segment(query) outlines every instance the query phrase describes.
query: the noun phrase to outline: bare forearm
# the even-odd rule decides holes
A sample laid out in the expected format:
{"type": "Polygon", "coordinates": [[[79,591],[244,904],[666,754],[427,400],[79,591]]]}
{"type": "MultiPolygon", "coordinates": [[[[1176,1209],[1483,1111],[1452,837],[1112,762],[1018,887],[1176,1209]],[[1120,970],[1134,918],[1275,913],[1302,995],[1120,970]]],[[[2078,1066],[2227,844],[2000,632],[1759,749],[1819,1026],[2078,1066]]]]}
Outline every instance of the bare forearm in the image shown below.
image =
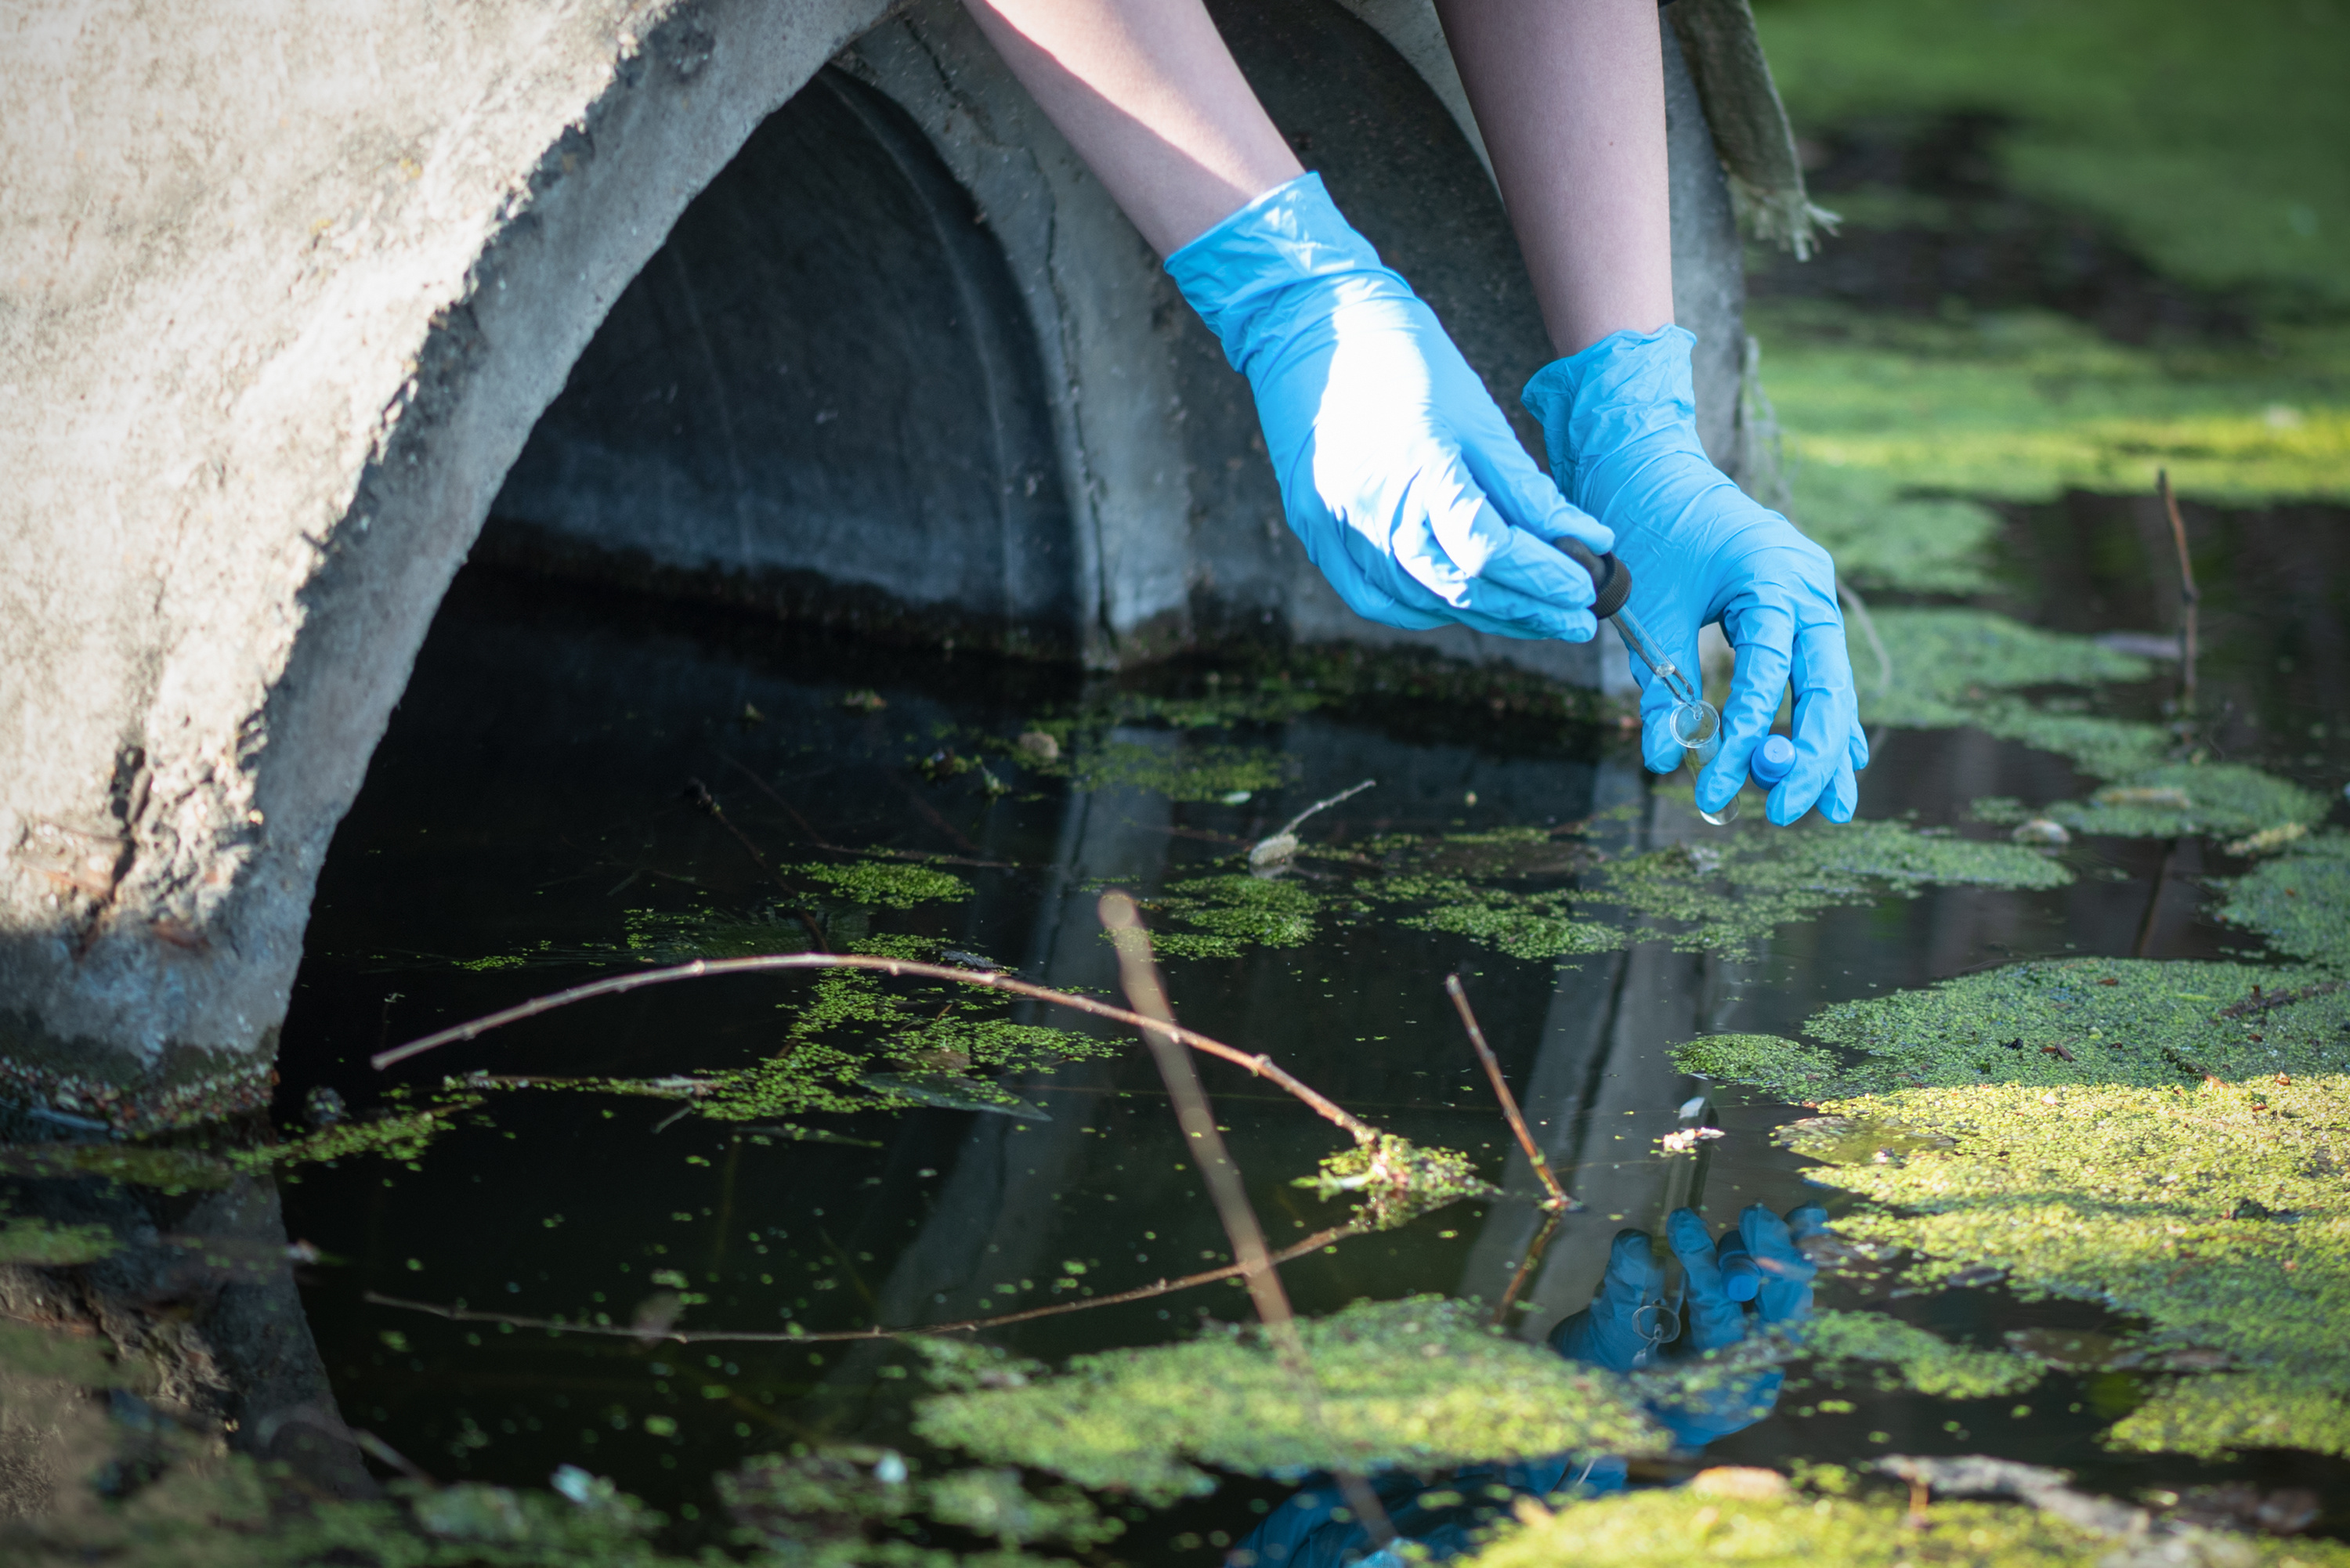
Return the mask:
{"type": "Polygon", "coordinates": [[[1011,68],[1160,254],[1171,253],[1263,192],[1296,177],[1303,171],[1235,65],[1199,0],[965,0],[969,10],[1011,68]]]}
{"type": "Polygon", "coordinates": [[[1618,329],[1650,331],[1672,320],[1670,231],[1660,36],[1655,0],[1438,0],[1438,7],[1524,254],[1550,337],[1560,355],[1573,354],[1618,329]]]}

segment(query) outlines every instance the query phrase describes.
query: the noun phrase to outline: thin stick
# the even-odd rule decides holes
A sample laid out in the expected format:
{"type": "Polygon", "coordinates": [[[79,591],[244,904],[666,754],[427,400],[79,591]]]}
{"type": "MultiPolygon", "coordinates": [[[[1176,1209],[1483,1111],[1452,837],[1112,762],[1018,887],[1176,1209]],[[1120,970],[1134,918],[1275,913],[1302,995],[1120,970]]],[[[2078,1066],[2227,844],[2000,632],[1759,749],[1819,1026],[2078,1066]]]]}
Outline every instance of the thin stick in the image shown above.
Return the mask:
{"type": "Polygon", "coordinates": [[[2167,841],[2154,877],[2152,886],[2133,948],[2133,958],[2142,959],[2148,958],[2157,931],[2157,921],[2174,857],[2179,846],[2180,839],[2174,837],[2167,841]]]}
{"type": "Polygon", "coordinates": [[[2192,717],[2197,702],[2197,672],[2199,596],[2194,576],[2184,523],[2166,469],[2158,470],[2158,493],[2171,529],[2180,570],[2182,607],[2181,715],[2192,717]]]}
{"type": "MultiPolygon", "coordinates": [[[[1245,1267],[1236,1263],[1115,1293],[983,1318],[909,1327],[792,1333],[785,1332],[653,1329],[627,1324],[600,1324],[481,1312],[364,1292],[363,1302],[432,1315],[448,1321],[486,1323],[597,1336],[681,1343],[809,1343],[891,1339],[915,1335],[988,1330],[1045,1317],[1137,1302],[1243,1275],[1245,1267]]],[[[1363,1232],[1367,1227],[1357,1221],[1321,1231],[1268,1256],[1274,1264],[1287,1262],[1363,1232]]]]}
{"type": "MultiPolygon", "coordinates": [[[[605,979],[535,999],[443,1030],[369,1057],[378,1072],[445,1044],[471,1040],[491,1030],[578,1002],[650,986],[727,974],[836,968],[861,969],[892,975],[942,980],[1000,991],[1065,1007],[1139,1029],[1159,1027],[1138,1013],[1084,996],[1058,992],[1002,974],[863,954],[803,953],[709,960],[605,979]]],[[[1172,1023],[1165,1026],[1171,1037],[1195,1050],[1227,1060],[1274,1083],[1360,1141],[1369,1142],[1379,1135],[1368,1126],[1260,1054],[1253,1054],[1172,1023]]]]}
{"type": "Polygon", "coordinates": [[[1315,803],[1291,819],[1274,836],[1293,833],[1304,823],[1314,815],[1375,786],[1376,779],[1367,779],[1336,794],[1315,803]]]}
{"type": "Polygon", "coordinates": [[[1551,1196],[1544,1207],[1557,1212],[1570,1209],[1573,1201],[1557,1179],[1532,1136],[1495,1055],[1486,1041],[1457,974],[1447,974],[1444,985],[1462,1020],[1471,1044],[1485,1069],[1507,1120],[1540,1180],[1551,1196]]]}
{"type": "Polygon", "coordinates": [[[1838,591],[1840,597],[1860,626],[1880,667],[1876,693],[1880,699],[1889,691],[1894,679],[1895,668],[1889,654],[1876,628],[1866,602],[1849,587],[1839,581],[1838,591]]]}
{"type": "Polygon", "coordinates": [[[1491,1320],[1495,1327],[1503,1327],[1523,1286],[1531,1276],[1562,1221],[1562,1211],[1553,1207],[1546,1215],[1543,1227],[1528,1248],[1491,1320]]]}
{"type": "MultiPolygon", "coordinates": [[[[1237,1168],[1231,1158],[1191,1058],[1176,1041],[1173,1015],[1151,956],[1149,940],[1131,897],[1114,890],[1102,896],[1097,908],[1118,951],[1123,986],[1137,1012],[1148,1020],[1142,1030],[1199,1168],[1244,1275],[1253,1303],[1281,1359],[1295,1378],[1310,1423],[1321,1426],[1318,1390],[1280,1277],[1273,1267],[1261,1229],[1237,1168]]],[[[1383,1546],[1396,1535],[1378,1500],[1360,1476],[1341,1468],[1334,1472],[1343,1494],[1378,1546],[1383,1546]]]]}

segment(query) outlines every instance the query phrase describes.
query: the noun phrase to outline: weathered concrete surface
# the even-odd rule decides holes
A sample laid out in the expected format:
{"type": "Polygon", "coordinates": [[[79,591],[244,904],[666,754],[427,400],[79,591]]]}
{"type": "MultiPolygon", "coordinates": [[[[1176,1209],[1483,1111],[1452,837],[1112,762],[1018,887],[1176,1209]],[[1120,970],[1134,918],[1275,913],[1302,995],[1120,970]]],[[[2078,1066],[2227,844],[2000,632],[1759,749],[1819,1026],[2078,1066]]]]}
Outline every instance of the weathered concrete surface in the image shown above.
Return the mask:
{"type": "Polygon", "coordinates": [[[0,1080],[17,1091],[126,1116],[255,1099],[295,970],[311,885],[440,597],[531,427],[616,296],[756,125],[881,12],[879,0],[795,4],[369,5],[296,11],[190,0],[16,5],[0,23],[11,63],[0,202],[0,1080]]]}
{"type": "MultiPolygon", "coordinates": [[[[532,432],[608,313],[756,129],[832,58],[904,113],[985,220],[987,234],[933,236],[950,261],[999,246],[1009,292],[981,279],[959,341],[1015,403],[1030,380],[1005,316],[1018,298],[1045,410],[980,421],[1007,442],[977,469],[995,493],[957,513],[956,548],[993,529],[988,591],[1004,624],[1066,622],[1067,644],[1097,665],[1149,657],[1208,633],[1363,638],[1287,535],[1255,447],[1246,397],[1132,231],[947,0],[921,0],[882,28],[883,0],[584,0],[543,6],[381,0],[316,13],[187,0],[41,1],[0,16],[14,71],[0,113],[0,1089],[127,1121],[252,1103],[263,1094],[317,871],[446,586],[532,432]],[[1045,446],[1058,472],[1005,496],[1045,446]]],[[[1245,67],[1375,240],[1428,292],[1506,406],[1542,352],[1523,280],[1421,3],[1358,0],[1373,28],[1298,1],[1222,9],[1245,67]]],[[[1736,252],[1716,167],[1680,87],[1674,90],[1677,270],[1716,279],[1688,305],[1734,325],[1736,252]]],[[[1416,642],[1593,681],[1595,651],[1452,635],[1416,642]]],[[[1735,328],[1700,327],[1721,363],[1700,375],[1709,442],[1734,434],[1735,328]]],[[[761,541],[741,484],[723,496],[738,561],[792,569],[787,539],[761,541]]],[[[909,225],[951,210],[953,193],[917,171],[909,225]]],[[[627,524],[639,556],[677,535],[627,524]]],[[[548,524],[586,527],[577,491],[548,524]]],[[[907,139],[868,124],[868,141],[906,155],[907,139]]],[[[562,452],[515,487],[571,472],[562,452]]],[[[935,474],[899,493],[939,497],[935,474]]]]}

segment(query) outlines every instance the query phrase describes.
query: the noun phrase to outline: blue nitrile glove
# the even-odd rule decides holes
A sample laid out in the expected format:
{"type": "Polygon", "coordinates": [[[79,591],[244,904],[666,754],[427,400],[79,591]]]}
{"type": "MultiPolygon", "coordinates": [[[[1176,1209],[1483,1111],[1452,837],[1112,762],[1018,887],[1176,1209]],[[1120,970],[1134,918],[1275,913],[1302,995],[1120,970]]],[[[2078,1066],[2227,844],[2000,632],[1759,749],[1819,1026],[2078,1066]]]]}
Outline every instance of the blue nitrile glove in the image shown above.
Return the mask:
{"type": "MultiPolygon", "coordinates": [[[[1826,1231],[1826,1213],[1814,1204],[1799,1207],[1783,1219],[1757,1204],[1741,1214],[1737,1232],[1762,1277],[1760,1290],[1750,1309],[1729,1296],[1721,1268],[1720,1247],[1692,1209],[1678,1209],[1668,1218],[1668,1241],[1684,1270],[1687,1334],[1682,1354],[1713,1351],[1742,1341],[1755,1320],[1766,1324],[1798,1323],[1810,1316],[1815,1265],[1798,1248],[1800,1238],[1826,1231]]],[[[1773,1409],[1783,1383],[1783,1371],[1773,1367],[1727,1383],[1679,1404],[1650,1404],[1651,1413],[1673,1433],[1678,1448],[1693,1450],[1762,1418],[1773,1409]]]]}
{"type": "Polygon", "coordinates": [[[1646,1231],[1627,1229],[1615,1236],[1602,1281],[1590,1306],[1563,1320],[1548,1335],[1548,1343],[1562,1355],[1617,1372],[1627,1372],[1648,1366],[1662,1337],[1666,1311],[1660,1300],[1663,1274],[1646,1231]]]}
{"type": "MultiPolygon", "coordinates": [[[[1856,772],[1868,763],[1831,561],[1825,551],[1738,489],[1704,454],[1695,427],[1690,333],[1669,327],[1648,336],[1621,330],[1535,374],[1523,392],[1523,404],[1544,425],[1554,473],[1567,497],[1614,531],[1617,554],[1633,574],[1630,608],[1668,659],[1698,680],[1700,628],[1719,619],[1738,657],[1718,755],[1697,784],[1699,807],[1719,812],[1748,776],[1750,753],[1770,731],[1784,689],[1794,685],[1796,763],[1767,795],[1769,820],[1784,826],[1818,805],[1831,821],[1849,821],[1856,805],[1856,772]]],[[[1662,774],[1680,765],[1684,751],[1667,727],[1675,699],[1636,658],[1633,670],[1643,689],[1644,753],[1648,768],[1662,774]]]]}
{"type": "Polygon", "coordinates": [[[1480,631],[1523,639],[1587,639],[1596,632],[1589,576],[1544,541],[1570,535],[1603,554],[1614,543],[1608,530],[1564,498],[1520,445],[1496,404],[1428,307],[1336,210],[1317,175],[1308,173],[1266,192],[1168,258],[1167,270],[1250,381],[1289,524],[1345,603],[1367,618],[1413,630],[1455,622],[1480,631]]]}

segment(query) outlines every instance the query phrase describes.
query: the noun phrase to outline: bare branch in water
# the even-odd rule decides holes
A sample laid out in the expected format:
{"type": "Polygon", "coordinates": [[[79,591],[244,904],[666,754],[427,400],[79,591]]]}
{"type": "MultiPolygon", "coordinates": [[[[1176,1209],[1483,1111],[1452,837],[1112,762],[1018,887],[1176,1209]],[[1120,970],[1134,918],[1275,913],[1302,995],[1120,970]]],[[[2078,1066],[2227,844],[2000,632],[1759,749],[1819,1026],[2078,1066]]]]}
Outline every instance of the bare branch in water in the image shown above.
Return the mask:
{"type": "MultiPolygon", "coordinates": [[[[1149,1021],[1141,1029],[1172,1101],[1180,1126],[1245,1278],[1259,1315],[1281,1359],[1294,1377],[1310,1421],[1320,1426],[1318,1390],[1282,1282],[1274,1268],[1262,1231],[1237,1168],[1231,1158],[1189,1054],[1178,1044],[1172,1012],[1152,958],[1149,936],[1131,897],[1113,890],[1098,900],[1099,916],[1117,947],[1124,988],[1136,1011],[1149,1021]]],[[[1377,1548],[1394,1539],[1395,1532],[1378,1497],[1358,1474],[1340,1469],[1334,1477],[1377,1548]]]]}
{"type": "Polygon", "coordinates": [[[2180,569],[2182,607],[2180,714],[2191,722],[2196,708],[2199,595],[2194,576],[2183,519],[2166,470],[2158,470],[2158,493],[2171,530],[2180,569]]]}
{"type": "Polygon", "coordinates": [[[1534,1273],[1561,1222],[1564,1211],[1553,1206],[1546,1215],[1542,1228],[1526,1251],[1497,1306],[1492,1321],[1495,1327],[1503,1326],[1524,1285],[1534,1273]]]}
{"type": "Polygon", "coordinates": [[[1449,973],[1443,983],[1463,1022],[1470,1042],[1488,1075],[1507,1120],[1540,1180],[1551,1196],[1544,1207],[1559,1212],[1571,1210],[1575,1204],[1560,1184],[1533,1137],[1502,1071],[1496,1056],[1484,1037],[1458,976],[1449,973]]]}
{"type": "MultiPolygon", "coordinates": [[[[368,1303],[416,1312],[454,1322],[485,1323],[586,1335],[676,1343],[812,1343],[893,1339],[916,1335],[983,1331],[1041,1318],[1149,1299],[1243,1275],[1247,1266],[1236,1263],[1122,1292],[993,1316],[920,1326],[805,1332],[654,1329],[634,1324],[604,1324],[484,1312],[368,1293],[361,1297],[368,1303]]],[[[1267,1256],[1274,1265],[1292,1261],[1364,1232],[1366,1226],[1357,1220],[1315,1233],[1267,1256]]]]}
{"type": "MultiPolygon", "coordinates": [[[[535,999],[436,1033],[371,1056],[370,1064],[378,1072],[445,1044],[471,1040],[492,1030],[575,1003],[649,986],[729,974],[834,968],[861,969],[894,976],[941,980],[999,991],[1078,1011],[1139,1029],[1160,1027],[1138,1013],[1081,995],[1051,990],[1003,974],[864,954],[802,953],[695,961],[687,964],[608,978],[535,999]]],[[[1260,1054],[1253,1054],[1172,1023],[1163,1026],[1179,1044],[1232,1063],[1275,1084],[1361,1142],[1375,1140],[1378,1131],[1260,1054]]]]}

